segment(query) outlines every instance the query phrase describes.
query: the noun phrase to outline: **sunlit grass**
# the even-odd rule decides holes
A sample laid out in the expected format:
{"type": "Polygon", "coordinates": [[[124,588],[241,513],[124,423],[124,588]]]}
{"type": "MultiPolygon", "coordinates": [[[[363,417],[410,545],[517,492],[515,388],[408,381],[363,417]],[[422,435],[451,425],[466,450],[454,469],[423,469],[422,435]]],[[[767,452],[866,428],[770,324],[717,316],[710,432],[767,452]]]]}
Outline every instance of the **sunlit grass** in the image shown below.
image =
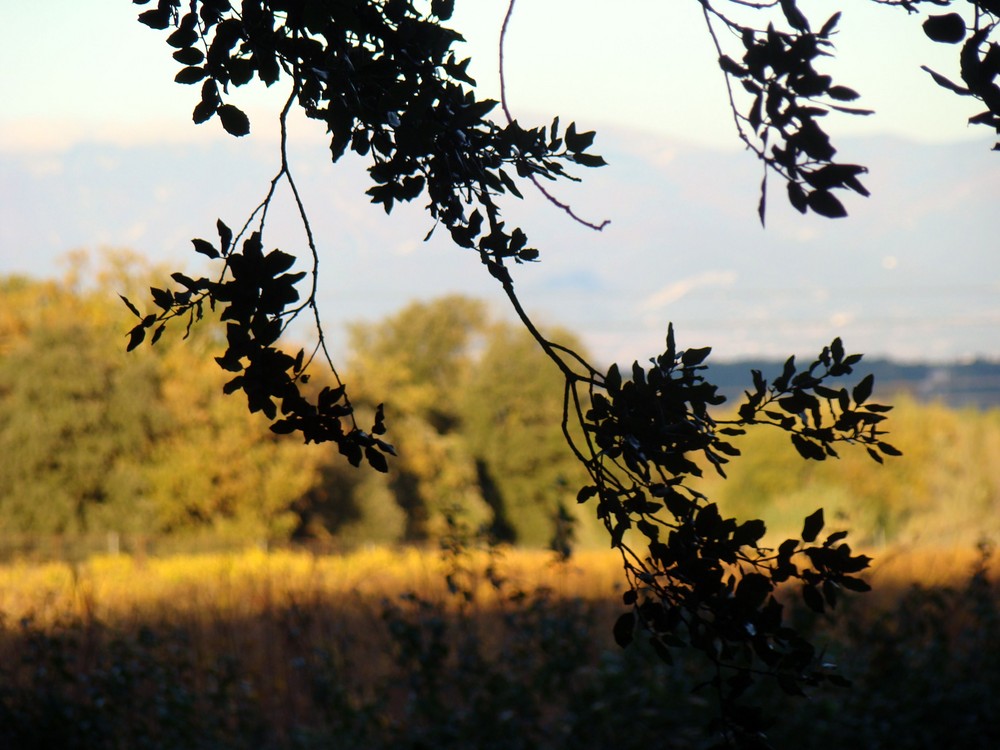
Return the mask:
{"type": "MultiPolygon", "coordinates": [[[[139,559],[125,555],[93,557],[82,563],[17,563],[0,566],[0,611],[9,623],[29,617],[39,625],[81,616],[111,623],[144,615],[168,619],[209,611],[218,616],[253,616],[274,607],[310,601],[376,600],[410,592],[429,599],[445,596],[446,563],[435,549],[373,547],[345,555],[317,556],[306,552],[249,550],[239,553],[191,555],[139,559]]],[[[551,552],[508,549],[493,563],[501,576],[527,591],[548,587],[556,597],[612,598],[621,580],[619,561],[610,551],[581,551],[567,564],[556,564],[551,552]]],[[[464,581],[478,603],[487,604],[498,595],[484,571],[490,562],[485,555],[471,555],[467,564],[471,577],[464,581]]]]}
{"type": "MultiPolygon", "coordinates": [[[[619,747],[626,727],[660,721],[684,749],[701,746],[709,702],[690,688],[704,678],[697,655],[681,650],[675,668],[665,668],[640,642],[624,651],[614,645],[610,628],[621,610],[621,561],[610,551],[581,551],[563,565],[547,552],[508,549],[499,558],[476,552],[448,561],[435,549],[375,547],[336,557],[284,551],[135,558],[123,555],[94,557],[81,563],[11,564],[0,567],[0,685],[0,747],[7,735],[32,746],[131,747],[153,734],[164,739],[158,747],[312,747],[389,748],[420,735],[431,748],[461,737],[470,748],[510,730],[526,737],[565,736],[569,747],[619,747]],[[447,574],[456,575],[460,596],[448,593],[447,574]],[[86,725],[91,739],[67,745],[86,725]]],[[[823,693],[823,703],[801,704],[786,720],[796,737],[802,725],[819,726],[829,741],[866,732],[876,739],[899,731],[895,724],[856,726],[857,706],[881,706],[880,721],[911,721],[903,708],[938,730],[924,704],[930,663],[963,689],[963,698],[941,704],[953,714],[960,709],[975,723],[994,695],[988,658],[995,633],[997,591],[970,585],[970,575],[983,555],[970,548],[872,549],[874,593],[854,597],[835,620],[795,607],[791,615],[819,637],[827,651],[859,685],[857,692],[823,693]],[[983,665],[983,678],[970,664],[983,665]]],[[[817,740],[807,747],[841,746],[817,740]]],[[[1000,568],[992,558],[993,582],[1000,568]]]]}
{"type": "MultiPolygon", "coordinates": [[[[202,623],[256,619],[289,608],[329,609],[341,618],[369,617],[382,601],[408,594],[435,601],[448,601],[447,582],[448,564],[437,549],[373,547],[342,555],[314,555],[307,552],[247,550],[239,553],[182,555],[160,558],[137,558],[125,555],[93,557],[82,563],[14,563],[0,566],[0,617],[9,626],[28,618],[36,627],[47,628],[71,621],[95,622],[117,627],[152,621],[164,623],[202,623]]],[[[507,548],[495,557],[470,552],[462,562],[463,576],[460,583],[480,610],[500,606],[514,589],[531,593],[545,588],[554,599],[583,599],[612,611],[617,607],[623,582],[620,561],[612,551],[588,550],[578,551],[568,563],[558,563],[550,552],[507,548]],[[507,582],[501,592],[492,583],[498,576],[507,582]]],[[[915,583],[926,587],[951,585],[969,575],[980,556],[975,547],[888,548],[867,551],[875,560],[866,575],[875,590],[856,604],[879,604],[915,583]]],[[[994,556],[993,570],[1000,573],[1000,565],[994,556]]]]}

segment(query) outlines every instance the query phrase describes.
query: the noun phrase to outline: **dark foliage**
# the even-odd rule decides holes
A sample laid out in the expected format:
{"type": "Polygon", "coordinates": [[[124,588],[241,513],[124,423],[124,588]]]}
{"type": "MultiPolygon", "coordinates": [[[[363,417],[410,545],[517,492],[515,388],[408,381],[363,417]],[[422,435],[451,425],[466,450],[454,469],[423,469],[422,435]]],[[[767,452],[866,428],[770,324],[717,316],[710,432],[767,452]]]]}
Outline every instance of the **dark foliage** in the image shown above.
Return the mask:
{"type": "MultiPolygon", "coordinates": [[[[381,649],[397,664],[384,677],[367,686],[358,677],[368,656],[343,622],[349,615],[342,602],[311,602],[263,612],[257,622],[236,621],[217,624],[231,639],[215,654],[198,650],[188,624],[152,622],[122,629],[78,621],[50,628],[26,621],[3,632],[6,658],[0,668],[0,746],[26,750],[136,748],[155,750],[223,750],[251,747],[273,750],[428,748],[448,747],[601,750],[608,748],[690,750],[706,747],[704,727],[713,714],[703,692],[689,689],[699,677],[696,663],[665,665],[645,640],[622,652],[602,647],[603,609],[581,600],[563,600],[547,592],[522,592],[514,582],[494,580],[505,593],[500,610],[482,610],[458,579],[450,602],[410,595],[372,607],[362,628],[379,633],[381,649]],[[274,659],[263,669],[252,667],[239,651],[237,634],[246,630],[264,633],[275,642],[274,659]],[[323,646],[303,632],[318,628],[324,633],[323,646]]],[[[841,658],[855,679],[852,690],[813,690],[771,730],[777,745],[812,750],[841,747],[935,750],[944,747],[993,750],[995,697],[1000,688],[1000,665],[993,642],[1000,622],[998,591],[983,565],[962,584],[943,588],[913,587],[880,610],[854,613],[845,627],[833,630],[824,618],[800,609],[795,616],[801,627],[827,644],[827,659],[841,658]]],[[[770,710],[783,710],[770,697],[762,697],[770,710]]]]}

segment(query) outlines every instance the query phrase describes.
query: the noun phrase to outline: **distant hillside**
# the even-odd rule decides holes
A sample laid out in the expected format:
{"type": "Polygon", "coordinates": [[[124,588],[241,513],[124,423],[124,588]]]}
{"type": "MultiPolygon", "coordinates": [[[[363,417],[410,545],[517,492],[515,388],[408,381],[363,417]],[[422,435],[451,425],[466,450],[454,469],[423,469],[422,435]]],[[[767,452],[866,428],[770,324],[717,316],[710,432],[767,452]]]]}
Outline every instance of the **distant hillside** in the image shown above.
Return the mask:
{"type": "MultiPolygon", "coordinates": [[[[781,200],[771,200],[765,231],[756,215],[760,170],[753,157],[740,151],[716,151],[634,131],[602,130],[597,145],[610,166],[586,172],[584,183],[559,185],[558,196],[586,218],[613,222],[599,234],[576,225],[533,190],[503,205],[505,221],[525,228],[543,260],[512,269],[525,306],[542,323],[577,331],[596,362],[643,360],[661,350],[669,320],[683,346],[708,346],[728,361],[809,351],[839,335],[855,351],[907,361],[1000,358],[1000,263],[993,220],[1000,175],[985,143],[919,144],[881,137],[842,140],[844,158],[871,167],[864,181],[873,198],[848,200],[849,221],[837,222],[799,214],[781,200]]],[[[105,142],[79,143],[65,151],[37,152],[0,147],[0,275],[23,273],[43,278],[59,272],[59,258],[73,248],[125,247],[173,270],[189,270],[203,258],[192,251],[191,238],[214,232],[217,217],[236,227],[259,202],[276,166],[270,148],[226,141],[211,144],[149,143],[128,147],[105,142]]],[[[437,231],[426,244],[421,241],[433,224],[418,202],[395,207],[391,219],[363,193],[370,183],[360,157],[331,166],[325,143],[296,142],[290,155],[325,263],[318,295],[334,341],[345,340],[339,321],[382,319],[412,300],[462,293],[504,303],[502,293],[474,254],[455,251],[447,232],[437,231]]],[[[267,244],[306,256],[295,206],[285,191],[268,218],[267,244]]]]}
{"type": "MultiPolygon", "coordinates": [[[[969,407],[984,409],[1000,407],[1000,361],[977,360],[965,363],[902,363],[884,359],[866,359],[855,372],[862,374],[873,373],[875,377],[875,398],[886,400],[899,393],[907,393],[922,401],[939,401],[954,408],[969,407]]],[[[769,379],[781,373],[783,361],[744,360],[730,363],[710,364],[709,378],[731,402],[738,402],[751,381],[750,370],[758,369],[769,379]]]]}

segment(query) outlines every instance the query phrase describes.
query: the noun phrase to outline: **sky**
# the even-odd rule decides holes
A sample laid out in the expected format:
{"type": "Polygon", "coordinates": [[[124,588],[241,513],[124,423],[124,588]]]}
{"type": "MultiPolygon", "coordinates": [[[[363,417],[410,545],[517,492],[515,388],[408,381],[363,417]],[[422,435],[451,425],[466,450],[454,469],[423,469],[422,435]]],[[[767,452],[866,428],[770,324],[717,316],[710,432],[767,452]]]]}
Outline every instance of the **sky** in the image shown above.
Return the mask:
{"type": "MultiPolygon", "coordinates": [[[[777,211],[767,234],[760,231],[754,215],[758,170],[740,154],[713,49],[695,0],[518,0],[505,46],[508,105],[523,123],[547,123],[556,114],[599,132],[597,146],[618,149],[610,167],[586,175],[587,185],[565,189],[591,218],[613,217],[613,227],[602,236],[589,236],[544,205],[526,208],[527,229],[546,243],[542,263],[525,271],[523,291],[544,320],[593,328],[590,342],[606,357],[621,357],[661,342],[665,316],[710,322],[698,329],[731,356],[773,354],[788,346],[822,345],[840,327],[880,353],[912,359],[922,354],[921,336],[934,341],[933,357],[1000,356],[1000,335],[991,334],[990,322],[1000,323],[1000,253],[951,247],[921,260],[923,268],[907,277],[906,243],[948,240],[949,217],[936,205],[937,224],[895,221],[897,234],[884,236],[885,247],[870,248],[890,212],[908,210],[899,195],[875,197],[844,224],[831,225],[777,211]],[[849,290],[851,303],[823,309],[821,326],[800,309],[778,304],[775,290],[789,298],[813,295],[819,304],[837,292],[823,287],[830,250],[854,243],[872,257],[851,260],[880,278],[849,290]],[[757,254],[774,248],[776,263],[795,273],[762,282],[759,269],[723,255],[746,236],[757,254]],[[699,212],[665,221],[654,203],[639,203],[644,196],[661,201],[680,194],[697,203],[699,212]],[[629,281],[606,262],[608,243],[627,243],[629,263],[648,264],[629,281]],[[591,295],[624,294],[613,324],[597,313],[591,295]],[[954,328],[905,333],[906,320],[930,326],[919,308],[934,314],[954,328]],[[735,322],[752,317],[773,340],[751,342],[735,322]],[[720,186],[719,169],[729,169],[746,184],[733,197],[720,186]],[[680,252],[654,257],[653,233],[672,239],[680,252]],[[906,298],[878,306],[873,299],[894,283],[906,298]],[[964,318],[973,322],[960,344],[951,345],[964,318]],[[941,257],[947,257],[949,269],[934,270],[941,257]],[[882,322],[861,327],[865,315],[882,322]]],[[[50,0],[27,3],[0,0],[0,152],[78,183],[67,195],[85,194],[87,177],[66,167],[68,155],[102,144],[119,150],[102,157],[109,163],[144,145],[179,144],[209,155],[238,148],[255,157],[268,151],[277,136],[272,117],[285,92],[241,89],[233,101],[249,112],[255,132],[235,145],[214,123],[199,127],[189,121],[197,90],[172,83],[178,67],[160,33],[134,21],[139,8],[124,0],[50,0]]],[[[924,63],[946,74],[954,73],[956,48],[931,43],[903,10],[852,0],[835,37],[839,58],[830,68],[839,81],[862,92],[861,105],[878,110],[875,118],[828,117],[837,137],[887,138],[902,139],[936,149],[963,142],[975,144],[970,168],[991,159],[989,133],[964,124],[977,111],[969,102],[937,88],[919,68],[924,63]]],[[[452,26],[465,34],[472,72],[485,96],[498,96],[497,43],[508,0],[458,0],[452,26]]],[[[91,231],[72,235],[73,243],[132,242],[142,252],[164,239],[139,220],[126,232],[91,231]]],[[[296,123],[292,137],[315,148],[302,150],[301,170],[334,180],[310,159],[323,157],[322,138],[311,123],[296,123]]],[[[346,215],[358,244],[366,243],[362,227],[380,239],[384,217],[362,205],[346,215]]],[[[367,287],[352,290],[351,305],[330,305],[338,318],[385,313],[385,307],[363,306],[374,293],[367,287]]],[[[413,229],[422,225],[402,211],[403,232],[387,242],[395,260],[414,253],[413,229]]],[[[960,196],[952,201],[971,238],[989,237],[989,213],[962,214],[960,196]]],[[[916,169],[906,171],[906,153],[877,148],[872,157],[890,159],[914,185],[935,177],[916,169]]],[[[5,241],[0,246],[0,274],[49,256],[25,257],[5,241]]],[[[413,269],[387,284],[397,307],[413,284],[413,269]]],[[[201,230],[193,224],[171,228],[170,241],[187,253],[186,238],[201,230]]],[[[837,2],[809,0],[801,6],[820,22],[837,2]]],[[[18,198],[18,212],[35,210],[2,173],[4,194],[18,198]]],[[[983,189],[958,178],[949,189],[954,196],[983,189]]],[[[206,195],[219,195],[209,169],[197,186],[206,195]]],[[[495,293],[487,279],[468,283],[470,293],[495,293]]],[[[136,186],[166,200],[170,192],[164,185],[136,186]]],[[[914,201],[933,202],[934,185],[926,184],[914,201]]],[[[132,171],[155,168],[136,162],[132,171]]],[[[434,247],[424,257],[437,263],[434,247]]]]}
{"type": "MultiPolygon", "coordinates": [[[[719,148],[737,148],[715,57],[697,2],[639,0],[521,0],[515,6],[507,39],[507,77],[511,107],[517,116],[549,118],[551,112],[566,112],[582,122],[631,127],[719,148]]],[[[218,131],[193,127],[189,119],[191,89],[171,83],[178,66],[170,57],[162,34],[133,20],[140,8],[122,0],[50,0],[28,3],[0,2],[0,136],[6,145],[33,146],[66,145],[84,137],[120,140],[215,138],[218,131]]],[[[889,132],[927,142],[977,136],[965,131],[964,118],[976,112],[960,99],[935,88],[918,66],[924,63],[943,71],[954,69],[954,47],[930,43],[919,30],[919,20],[902,11],[856,0],[843,16],[835,39],[840,59],[829,70],[864,94],[864,103],[878,109],[878,118],[839,118],[838,133],[889,132]]],[[[498,95],[497,43],[508,0],[458,0],[451,25],[463,33],[477,83],[489,95],[498,95]]],[[[239,97],[252,110],[270,110],[280,98],[242,90],[239,97]]],[[[802,6],[822,20],[830,0],[810,0],[802,6]]]]}

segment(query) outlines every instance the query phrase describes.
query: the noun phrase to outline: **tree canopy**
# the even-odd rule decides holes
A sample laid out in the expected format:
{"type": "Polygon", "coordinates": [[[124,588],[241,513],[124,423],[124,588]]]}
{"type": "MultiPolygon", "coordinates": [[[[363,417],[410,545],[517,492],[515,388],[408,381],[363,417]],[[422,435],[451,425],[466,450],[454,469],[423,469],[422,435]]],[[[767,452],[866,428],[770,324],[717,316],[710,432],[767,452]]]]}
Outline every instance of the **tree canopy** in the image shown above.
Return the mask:
{"type": "MultiPolygon", "coordinates": [[[[390,460],[404,445],[405,410],[390,443],[391,396],[406,380],[384,379],[390,389],[372,411],[368,430],[357,425],[358,411],[329,358],[316,304],[315,285],[324,243],[311,232],[287,153],[287,115],[294,106],[327,131],[333,162],[350,149],[369,160],[370,198],[390,213],[397,202],[425,199],[433,231],[447,231],[459,250],[475,252],[564,382],[561,430],[588,478],[576,495],[581,504],[591,502],[623,559],[628,585],[614,637],[623,645],[643,633],[667,662],[681,644],[695,648],[713,665],[723,743],[766,748],[765,723],[740,697],[765,675],[792,695],[821,682],[842,680],[822,663],[814,646],[787,625],[777,589],[794,580],[806,606],[821,612],[835,605],[838,591],[868,588],[857,575],[869,562],[844,543],[845,531],[826,534],[822,508],[806,517],[800,534],[774,549],[762,547],[764,521],[729,519],[689,481],[708,467],[721,474],[739,451],[731,441],[752,425],[784,431],[804,460],[836,457],[842,445],[861,445],[876,462],[900,452],[883,438],[887,406],[872,402],[872,377],[845,384],[862,360],[837,338],[804,367],[790,357],[779,374],[754,373],[734,418],[719,418],[720,397],[706,375],[709,348],[682,349],[669,326],[664,351],[630,367],[596,368],[571,346],[544,335],[524,310],[511,278],[510,265],[540,260],[525,231],[505,223],[500,203],[531,183],[572,214],[543,184],[571,177],[571,169],[604,165],[591,150],[596,134],[555,119],[545,126],[525,127],[512,117],[504,101],[481,100],[456,47],[462,35],[447,27],[454,1],[366,0],[245,0],[237,6],[227,0],[137,0],[144,25],[163,30],[181,68],[176,81],[201,88],[192,117],[197,124],[215,119],[235,137],[249,133],[250,121],[234,102],[235,89],[257,80],[269,86],[285,79],[291,89],[280,113],[279,168],[263,199],[236,232],[220,218],[211,240],[193,239],[194,250],[218,261],[220,270],[214,279],[173,274],[176,289],[153,289],[154,312],[145,314],[127,302],[139,321],[130,334],[131,349],[178,317],[189,326],[215,305],[226,324],[224,350],[216,362],[232,376],[225,389],[243,392],[251,412],[263,412],[277,433],[299,432],[307,442],[334,442],[350,463],[388,472],[390,460]],[[292,270],[296,257],[282,250],[265,251],[266,219],[271,200],[282,183],[292,192],[306,234],[312,282],[300,291],[310,272],[292,270]],[[303,312],[316,317],[318,339],[312,352],[286,353],[277,343],[292,320],[303,312]],[[311,394],[307,373],[317,355],[327,360],[336,382],[311,394]]],[[[765,221],[770,184],[777,180],[794,209],[836,219],[845,216],[844,193],[866,195],[864,165],[842,163],[822,118],[833,111],[865,117],[871,111],[854,106],[860,93],[824,72],[841,13],[810,19],[799,0],[699,2],[724,80],[738,138],[763,166],[758,215],[765,221]]],[[[929,39],[958,47],[961,83],[928,69],[933,82],[986,107],[970,122],[1000,131],[1000,47],[993,39],[1000,11],[996,0],[871,0],[911,14],[932,10],[922,25],[929,39]]],[[[450,447],[441,430],[405,459],[418,477],[417,464],[450,447]]],[[[434,343],[444,369],[451,367],[446,340],[434,343]]],[[[444,492],[459,492],[466,478],[449,478],[444,492]]],[[[408,366],[427,367],[416,357],[408,366]]]]}
{"type": "MultiPolygon", "coordinates": [[[[447,515],[461,513],[467,523],[488,527],[499,540],[542,548],[552,541],[555,515],[587,475],[563,446],[560,427],[561,379],[526,333],[488,315],[484,303],[460,295],[411,304],[389,319],[353,324],[346,372],[362,386],[355,393],[358,410],[372,414],[378,393],[391,393],[387,406],[400,424],[400,455],[385,473],[362,474],[344,466],[327,444],[303,446],[293,435],[278,435],[221,389],[228,377],[210,358],[226,333],[218,319],[204,319],[185,341],[166,339],[152,349],[126,354],[116,342],[130,315],[115,297],[115,291],[140,290],[158,277],[135,256],[115,252],[95,259],[76,254],[65,277],[44,281],[13,277],[0,279],[0,437],[3,448],[0,549],[38,549],[58,536],[76,550],[104,542],[108,533],[118,534],[129,551],[173,545],[285,544],[292,541],[346,549],[360,544],[437,541],[447,529],[447,515]],[[518,387],[528,398],[494,398],[518,387]],[[517,380],[492,381],[495,367],[517,380]],[[491,433],[493,422],[518,427],[491,433]]],[[[581,541],[592,543],[600,531],[598,521],[577,510],[581,541]]],[[[315,392],[328,385],[320,371],[309,386],[315,392]]]]}

